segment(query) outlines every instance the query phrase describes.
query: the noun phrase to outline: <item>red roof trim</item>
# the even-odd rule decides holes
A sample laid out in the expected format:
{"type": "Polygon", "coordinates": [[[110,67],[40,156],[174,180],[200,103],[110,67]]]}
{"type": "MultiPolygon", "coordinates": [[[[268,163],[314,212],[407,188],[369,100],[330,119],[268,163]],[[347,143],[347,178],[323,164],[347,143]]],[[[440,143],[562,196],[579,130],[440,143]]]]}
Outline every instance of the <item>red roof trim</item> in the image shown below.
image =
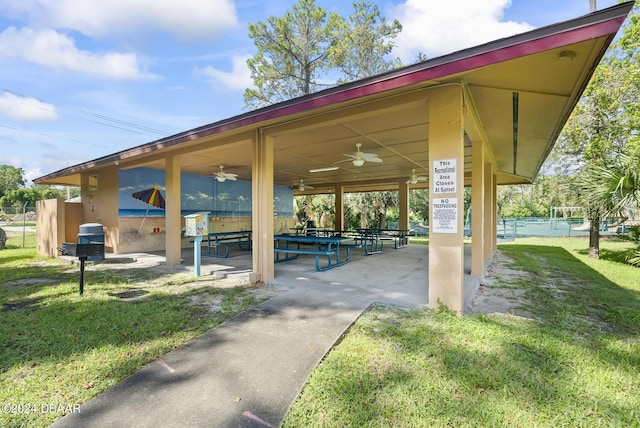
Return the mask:
{"type": "Polygon", "coordinates": [[[591,39],[616,34],[634,3],[628,2],[572,20],[531,31],[447,55],[383,74],[271,106],[165,138],[59,171],[37,179],[33,182],[77,173],[100,164],[133,157],[196,139],[310,110],[335,104],[443,77],[462,72],[591,39]]]}
{"type": "Polygon", "coordinates": [[[572,44],[586,40],[616,33],[624,21],[624,17],[618,19],[607,21],[561,33],[491,51],[478,55],[474,55],[396,77],[393,77],[362,86],[289,105],[230,123],[212,127],[200,132],[196,132],[183,140],[203,137],[229,130],[318,108],[376,94],[410,85],[440,78],[454,74],[513,59],[572,44]]]}

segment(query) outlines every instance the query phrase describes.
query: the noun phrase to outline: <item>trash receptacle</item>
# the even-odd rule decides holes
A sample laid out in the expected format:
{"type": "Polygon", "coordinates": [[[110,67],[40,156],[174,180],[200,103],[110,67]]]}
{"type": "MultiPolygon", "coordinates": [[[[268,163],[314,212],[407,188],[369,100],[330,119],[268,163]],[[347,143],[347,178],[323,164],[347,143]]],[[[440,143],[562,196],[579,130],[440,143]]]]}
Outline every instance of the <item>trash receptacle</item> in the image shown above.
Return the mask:
{"type": "Polygon", "coordinates": [[[309,236],[315,236],[316,234],[316,224],[314,220],[307,220],[306,225],[306,235],[309,236]]]}
{"type": "MultiPolygon", "coordinates": [[[[105,239],[103,225],[98,223],[87,223],[79,226],[78,241],[79,244],[100,244],[104,245],[105,239]]],[[[104,255],[99,256],[91,256],[87,258],[87,261],[100,261],[104,260],[104,255]]]]}

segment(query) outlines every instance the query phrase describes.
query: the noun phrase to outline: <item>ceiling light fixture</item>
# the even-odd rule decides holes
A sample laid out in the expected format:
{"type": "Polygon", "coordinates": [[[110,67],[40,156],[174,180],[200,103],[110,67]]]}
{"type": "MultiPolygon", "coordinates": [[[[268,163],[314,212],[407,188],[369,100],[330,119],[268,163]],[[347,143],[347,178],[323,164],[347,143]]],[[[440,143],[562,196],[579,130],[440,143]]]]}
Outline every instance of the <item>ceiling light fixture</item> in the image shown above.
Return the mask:
{"type": "Polygon", "coordinates": [[[337,170],[340,168],[336,166],[332,166],[330,167],[326,167],[314,169],[310,169],[309,172],[312,173],[323,172],[337,170]]]}
{"type": "Polygon", "coordinates": [[[355,167],[359,167],[363,165],[365,161],[363,159],[357,158],[358,159],[353,159],[353,161],[352,162],[355,167]]]}
{"type": "Polygon", "coordinates": [[[557,59],[563,61],[572,62],[573,60],[576,56],[576,52],[569,50],[564,50],[559,53],[559,54],[557,59]]]}

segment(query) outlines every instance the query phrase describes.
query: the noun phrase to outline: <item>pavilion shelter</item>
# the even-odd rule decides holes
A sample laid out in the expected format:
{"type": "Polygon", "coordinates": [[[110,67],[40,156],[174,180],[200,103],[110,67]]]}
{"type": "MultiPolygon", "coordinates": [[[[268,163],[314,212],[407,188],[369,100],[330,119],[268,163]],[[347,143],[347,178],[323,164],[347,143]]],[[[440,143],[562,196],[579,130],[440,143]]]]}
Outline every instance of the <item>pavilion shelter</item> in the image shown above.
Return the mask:
{"type": "MultiPolygon", "coordinates": [[[[409,189],[419,186],[430,188],[429,303],[433,308],[442,303],[460,314],[463,310],[464,280],[464,252],[463,199],[465,186],[472,188],[472,275],[483,276],[486,261],[492,258],[496,245],[496,185],[531,183],[544,162],[595,69],[633,6],[631,1],[573,19],[453,53],[233,117],[57,171],[34,180],[38,184],[81,186],[83,223],[99,220],[105,225],[107,247],[116,253],[124,249],[117,199],[119,172],[142,167],[163,173],[166,205],[163,221],[163,243],[167,264],[179,264],[182,239],[181,182],[185,174],[207,177],[220,165],[250,181],[251,205],[250,227],[253,233],[252,282],[274,280],[274,233],[287,226],[274,213],[274,193],[279,185],[292,189],[292,194],[325,192],[335,194],[336,229],[343,229],[343,195],[348,192],[378,190],[399,190],[400,228],[409,227],[409,189]],[[342,156],[359,150],[376,155],[384,162],[353,163],[342,156]],[[407,183],[412,171],[429,178],[426,182],[407,183]],[[302,180],[314,189],[301,191],[295,186],[302,180]]],[[[56,237],[46,236],[38,240],[44,254],[56,243],[56,237]]]]}

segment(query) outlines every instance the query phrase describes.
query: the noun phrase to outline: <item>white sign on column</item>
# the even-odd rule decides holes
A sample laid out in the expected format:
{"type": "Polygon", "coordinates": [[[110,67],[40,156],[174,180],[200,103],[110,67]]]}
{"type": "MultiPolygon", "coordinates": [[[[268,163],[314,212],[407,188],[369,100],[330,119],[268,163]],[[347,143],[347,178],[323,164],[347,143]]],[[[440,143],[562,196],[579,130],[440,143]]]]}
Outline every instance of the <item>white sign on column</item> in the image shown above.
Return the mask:
{"type": "Polygon", "coordinates": [[[433,185],[433,194],[452,194],[457,192],[457,159],[453,158],[451,159],[433,160],[433,172],[431,178],[433,185]]]}
{"type": "MultiPolygon", "coordinates": [[[[454,196],[447,198],[432,198],[431,212],[432,218],[431,231],[435,233],[449,233],[454,234],[458,232],[458,198],[454,196]]],[[[457,191],[457,158],[434,160],[431,178],[433,185],[433,194],[455,194],[457,191]]]]}
{"type": "Polygon", "coordinates": [[[450,233],[454,234],[458,231],[457,227],[458,223],[458,202],[457,198],[434,198],[431,209],[432,211],[432,220],[431,231],[435,233],[450,233]]]}

